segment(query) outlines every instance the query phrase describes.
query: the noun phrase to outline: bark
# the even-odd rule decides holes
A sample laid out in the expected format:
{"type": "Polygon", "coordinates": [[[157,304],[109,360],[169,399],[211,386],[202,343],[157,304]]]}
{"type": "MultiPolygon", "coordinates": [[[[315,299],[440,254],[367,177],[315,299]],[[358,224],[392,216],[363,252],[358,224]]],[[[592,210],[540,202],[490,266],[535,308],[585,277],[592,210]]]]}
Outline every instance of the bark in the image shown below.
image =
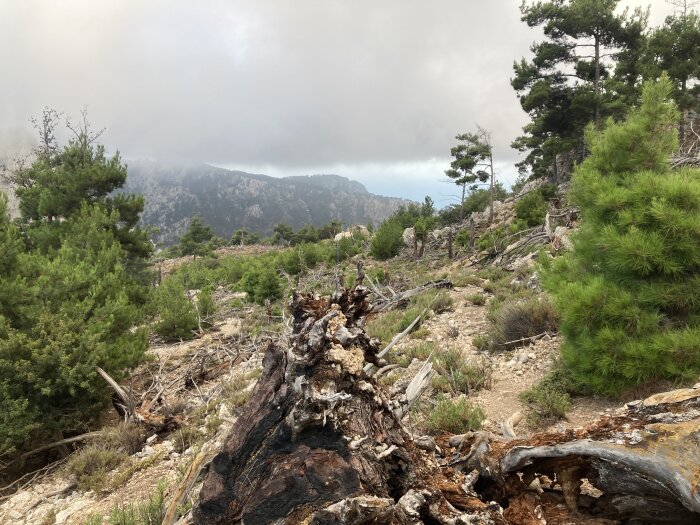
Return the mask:
{"type": "Polygon", "coordinates": [[[362,287],[333,295],[330,301],[307,295],[294,295],[292,305],[294,319],[289,348],[285,349],[272,345],[266,351],[263,373],[249,402],[220,452],[213,460],[193,514],[195,524],[237,524],[255,525],[282,524],[413,524],[421,516],[432,519],[431,523],[466,523],[467,515],[450,503],[450,498],[464,508],[473,503],[474,517],[483,512],[487,506],[460,488],[460,484],[441,477],[439,469],[426,461],[424,453],[416,447],[400,420],[401,410],[363,370],[365,362],[376,363],[379,346],[360,329],[361,319],[372,309],[366,299],[369,291],[362,287]],[[441,491],[427,485],[426,476],[450,489],[454,494],[446,496],[441,491]]]}

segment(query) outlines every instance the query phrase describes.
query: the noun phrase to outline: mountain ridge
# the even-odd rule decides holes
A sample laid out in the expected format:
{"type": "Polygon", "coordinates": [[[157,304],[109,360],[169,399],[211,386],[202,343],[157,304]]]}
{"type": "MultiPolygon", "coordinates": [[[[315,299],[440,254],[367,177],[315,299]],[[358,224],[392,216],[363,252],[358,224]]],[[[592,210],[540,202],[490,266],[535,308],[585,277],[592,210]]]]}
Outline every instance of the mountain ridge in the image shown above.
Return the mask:
{"type": "Polygon", "coordinates": [[[320,226],[336,219],[346,224],[380,223],[401,206],[412,201],[372,194],[359,182],[334,174],[295,176],[279,178],[218,167],[203,163],[179,163],[132,159],[126,161],[128,172],[126,184],[120,191],[144,195],[147,202],[141,219],[144,226],[155,228],[153,236],[155,241],[166,245],[174,243],[185,230],[192,216],[200,215],[204,221],[211,225],[218,236],[228,239],[236,229],[243,228],[261,235],[270,235],[276,223],[285,223],[297,229],[305,225],[320,226]]]}

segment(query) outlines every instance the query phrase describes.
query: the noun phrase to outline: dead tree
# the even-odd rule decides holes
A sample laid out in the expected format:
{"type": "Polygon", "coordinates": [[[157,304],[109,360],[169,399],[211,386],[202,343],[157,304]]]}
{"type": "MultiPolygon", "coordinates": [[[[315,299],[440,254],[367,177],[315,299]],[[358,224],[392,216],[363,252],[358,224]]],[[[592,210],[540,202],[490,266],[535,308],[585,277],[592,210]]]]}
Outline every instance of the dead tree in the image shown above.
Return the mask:
{"type": "Polygon", "coordinates": [[[439,469],[425,459],[425,453],[415,446],[400,420],[401,410],[363,370],[365,363],[379,364],[377,341],[369,338],[361,328],[361,320],[371,310],[366,287],[337,292],[330,300],[296,293],[292,299],[293,331],[288,350],[270,345],[264,359],[264,370],[250,401],[219,454],[214,458],[193,514],[195,524],[361,524],[410,524],[422,517],[431,519],[430,523],[466,523],[467,517],[482,515],[487,506],[461,488],[464,480],[446,480],[439,469]],[[448,487],[449,499],[438,487],[448,487]],[[473,503],[468,516],[463,511],[473,503]]]}

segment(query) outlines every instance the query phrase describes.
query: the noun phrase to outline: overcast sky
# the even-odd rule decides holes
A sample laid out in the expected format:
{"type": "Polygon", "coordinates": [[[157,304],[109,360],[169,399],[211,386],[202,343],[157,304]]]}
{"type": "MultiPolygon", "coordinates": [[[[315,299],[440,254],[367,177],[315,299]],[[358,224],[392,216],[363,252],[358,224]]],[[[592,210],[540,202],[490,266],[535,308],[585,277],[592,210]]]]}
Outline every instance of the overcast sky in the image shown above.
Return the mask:
{"type": "MultiPolygon", "coordinates": [[[[455,135],[479,124],[492,132],[500,175],[507,182],[514,180],[517,154],[508,147],[527,120],[509,83],[513,61],[528,53],[529,44],[539,36],[520,21],[519,0],[42,0],[0,0],[0,157],[11,156],[32,138],[27,119],[48,105],[73,116],[86,104],[93,124],[107,128],[103,142],[126,157],[196,161],[276,176],[335,172],[361,181],[373,192],[419,199],[429,193],[442,206],[457,193],[444,177],[455,135]]],[[[652,23],[660,23],[670,9],[663,0],[651,1],[652,23]]],[[[640,5],[636,2],[623,0],[622,5],[640,5]]]]}

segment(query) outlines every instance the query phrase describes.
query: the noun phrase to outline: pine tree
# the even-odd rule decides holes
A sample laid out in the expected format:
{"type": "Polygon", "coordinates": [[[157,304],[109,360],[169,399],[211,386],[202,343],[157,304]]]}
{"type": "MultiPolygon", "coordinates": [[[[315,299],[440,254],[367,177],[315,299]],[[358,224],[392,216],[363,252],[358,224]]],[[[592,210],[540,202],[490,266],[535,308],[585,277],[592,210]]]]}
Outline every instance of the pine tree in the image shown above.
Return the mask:
{"type": "MultiPolygon", "coordinates": [[[[662,72],[666,72],[674,83],[673,97],[684,116],[691,110],[700,110],[700,100],[698,96],[700,92],[700,16],[693,11],[686,11],[676,15],[667,17],[663,26],[653,30],[650,36],[645,50],[644,61],[645,76],[656,79],[662,72]]],[[[685,126],[685,118],[682,118],[680,128],[681,144],[686,133],[685,126]]]]}
{"type": "Polygon", "coordinates": [[[0,307],[0,425],[0,455],[21,449],[35,441],[86,430],[95,420],[100,406],[108,399],[107,387],[95,370],[99,365],[119,380],[127,369],[138,363],[147,346],[147,334],[142,330],[132,330],[143,318],[142,307],[145,291],[124,266],[127,255],[111,229],[117,218],[116,212],[107,213],[99,204],[83,204],[61,230],[57,250],[45,253],[39,250],[18,250],[13,229],[4,216],[0,221],[0,243],[15,253],[15,262],[5,256],[0,281],[9,282],[15,287],[13,301],[2,300],[0,307]]]}
{"type": "Polygon", "coordinates": [[[480,133],[466,133],[455,136],[461,143],[451,148],[451,156],[455,158],[451,163],[450,168],[444,172],[457,185],[461,188],[461,203],[460,220],[464,219],[464,205],[467,187],[479,182],[484,183],[489,180],[489,172],[485,169],[487,159],[492,159],[492,149],[489,141],[480,133]]]}
{"type": "Polygon", "coordinates": [[[180,255],[187,256],[187,255],[202,256],[211,252],[211,247],[209,244],[214,238],[214,233],[212,227],[204,222],[200,216],[195,215],[190,222],[187,231],[181,235],[179,242],[179,249],[180,255]]]}
{"type": "Polygon", "coordinates": [[[522,20],[532,27],[542,26],[546,40],[532,45],[534,57],[530,63],[524,59],[514,63],[515,76],[510,82],[519,95],[522,107],[533,120],[523,128],[524,135],[514,141],[513,147],[529,154],[518,166],[522,172],[529,170],[536,177],[545,176],[551,166],[555,171],[557,155],[577,149],[582,159],[583,130],[589,122],[595,121],[598,126],[607,115],[622,116],[627,109],[625,102],[635,99],[638,76],[635,67],[637,63],[647,16],[639,10],[629,17],[627,11],[620,16],[614,12],[620,0],[554,0],[546,2],[522,3],[522,20]],[[621,62],[623,66],[617,75],[613,64],[621,62]]]}
{"type": "Polygon", "coordinates": [[[591,154],[576,172],[572,182],[571,200],[580,207],[583,220],[579,230],[572,238],[575,250],[554,262],[544,281],[554,297],[562,317],[561,328],[564,338],[562,356],[577,382],[586,388],[607,394],[618,394],[628,388],[659,379],[696,379],[700,370],[700,208],[700,169],[670,170],[667,159],[677,146],[677,109],[667,98],[673,90],[673,83],[664,75],[659,82],[644,84],[641,104],[624,123],[607,122],[602,132],[588,128],[587,139],[591,154]]]}
{"type": "Polygon", "coordinates": [[[82,204],[97,204],[109,212],[116,212],[114,223],[109,226],[126,251],[130,264],[143,268],[143,263],[153,250],[147,232],[137,227],[144,206],[143,197],[116,192],[124,185],[127,175],[127,166],[123,164],[118,152],[109,158],[106,154],[104,146],[96,142],[102,132],[92,132],[84,112],[81,126],[72,129],[74,136],[65,147],[59,148],[53,135],[59,116],[54,110],[46,109],[40,124],[35,124],[39,130],[41,146],[35,151],[36,157],[30,166],[18,170],[12,177],[25,229],[40,230],[32,235],[36,247],[46,251],[58,248],[62,230],[66,228],[65,222],[81,211],[82,204]]]}

